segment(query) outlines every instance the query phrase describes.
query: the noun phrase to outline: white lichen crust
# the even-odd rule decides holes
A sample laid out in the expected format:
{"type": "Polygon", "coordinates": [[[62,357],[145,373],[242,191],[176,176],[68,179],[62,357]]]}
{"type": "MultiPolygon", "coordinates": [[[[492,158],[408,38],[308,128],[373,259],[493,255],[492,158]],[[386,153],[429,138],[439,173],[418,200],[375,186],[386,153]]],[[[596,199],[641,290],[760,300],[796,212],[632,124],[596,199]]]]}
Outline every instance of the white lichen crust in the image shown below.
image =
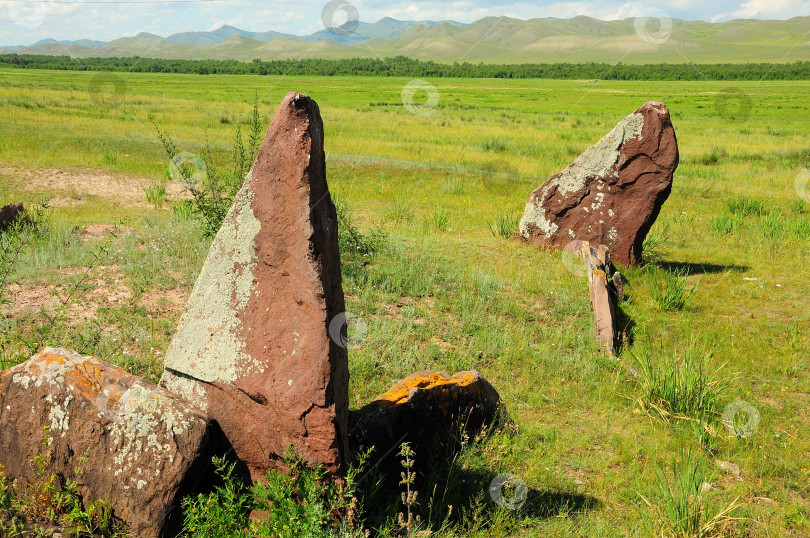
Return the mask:
{"type": "MultiPolygon", "coordinates": [[[[240,321],[238,314],[247,306],[254,285],[255,239],[262,225],[254,214],[251,206],[254,196],[251,189],[252,173],[247,176],[213,243],[201,273],[197,280],[176,333],[167,351],[164,363],[166,368],[206,382],[232,382],[237,379],[242,368],[253,366],[251,357],[244,352],[245,343],[238,337],[240,321]]],[[[189,398],[196,405],[200,404],[195,399],[189,398]]]]}
{"type": "Polygon", "coordinates": [[[185,435],[195,435],[206,428],[203,414],[166,390],[150,384],[116,367],[65,349],[46,348],[30,360],[14,367],[11,383],[19,385],[23,391],[41,390],[45,397],[37,399],[31,409],[32,414],[40,413],[42,424],[47,427],[47,446],[67,443],[78,453],[92,449],[90,464],[104,469],[120,480],[125,479],[123,489],[142,489],[173,465],[178,457],[185,457],[178,449],[178,440],[185,435]],[[86,438],[84,430],[89,422],[96,422],[98,437],[86,438]]]}
{"type": "MultiPolygon", "coordinates": [[[[546,210],[542,206],[552,189],[556,189],[556,193],[563,196],[582,191],[590,182],[597,181],[596,188],[601,192],[606,186],[601,180],[618,177],[617,164],[620,164],[620,149],[628,139],[642,139],[643,115],[639,113],[633,113],[624,119],[597,143],[579,156],[559,174],[546,181],[542,186],[539,195],[532,195],[526,206],[524,214],[519,225],[519,233],[528,240],[531,235],[530,226],[542,233],[547,240],[554,237],[560,228],[545,217],[546,210]]],[[[597,201],[590,206],[594,212],[600,208],[604,194],[600,192],[596,195],[597,201]]]]}

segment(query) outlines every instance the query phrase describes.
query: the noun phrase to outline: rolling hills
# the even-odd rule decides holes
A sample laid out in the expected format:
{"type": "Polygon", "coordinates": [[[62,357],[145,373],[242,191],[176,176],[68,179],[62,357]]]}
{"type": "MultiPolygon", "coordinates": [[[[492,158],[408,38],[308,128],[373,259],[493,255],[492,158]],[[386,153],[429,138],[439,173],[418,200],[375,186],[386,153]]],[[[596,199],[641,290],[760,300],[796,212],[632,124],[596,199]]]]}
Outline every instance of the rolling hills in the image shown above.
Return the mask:
{"type": "Polygon", "coordinates": [[[797,17],[786,21],[766,20],[736,20],[720,23],[673,20],[671,31],[655,27],[657,21],[651,18],[649,32],[660,39],[645,39],[636,32],[636,19],[630,18],[618,21],[603,21],[583,16],[570,19],[540,19],[522,20],[505,17],[490,17],[465,25],[454,22],[402,21],[387,18],[374,23],[359,23],[354,33],[344,36],[325,30],[304,37],[274,32],[250,32],[227,26],[208,32],[188,32],[164,38],[150,34],[141,34],[104,43],[88,40],[69,42],[45,41],[13,51],[23,54],[69,55],[75,57],[139,56],[161,58],[264,60],[299,58],[381,58],[402,55],[417,59],[442,62],[531,63],[570,62],[648,63],[789,62],[810,59],[810,17],[797,17]]]}

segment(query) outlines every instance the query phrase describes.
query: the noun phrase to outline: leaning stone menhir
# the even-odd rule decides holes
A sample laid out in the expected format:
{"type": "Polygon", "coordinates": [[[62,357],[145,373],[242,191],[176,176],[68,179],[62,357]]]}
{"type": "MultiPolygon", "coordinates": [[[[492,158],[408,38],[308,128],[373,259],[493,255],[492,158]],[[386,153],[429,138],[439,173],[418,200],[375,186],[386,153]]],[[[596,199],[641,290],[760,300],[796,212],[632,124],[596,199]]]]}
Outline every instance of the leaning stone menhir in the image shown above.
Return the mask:
{"type": "Polygon", "coordinates": [[[608,246],[614,260],[627,265],[636,264],[641,258],[643,242],[671,191],[673,175],[679,161],[677,141],[667,107],[663,103],[649,102],[628,116],[596,144],[583,153],[561,172],[551,177],[531,194],[519,227],[521,235],[529,241],[561,249],[574,239],[608,246]]]}
{"type": "Polygon", "coordinates": [[[0,373],[0,461],[9,483],[26,486],[41,480],[35,458],[43,458],[45,469],[61,479],[77,482],[83,501],[100,500],[109,501],[115,515],[126,523],[128,533],[133,536],[155,536],[174,535],[181,529],[183,517],[180,507],[182,497],[205,487],[212,457],[221,438],[215,425],[203,414],[169,392],[110,364],[63,349],[47,348],[27,361],[0,373]]]}
{"type": "Polygon", "coordinates": [[[348,365],[347,351],[328,338],[329,321],[345,310],[341,276],[336,213],[326,182],[323,126],[317,104],[308,96],[291,92],[284,98],[267,133],[255,163],[215,239],[167,353],[161,385],[189,400],[216,420],[255,480],[291,447],[309,465],[321,464],[336,474],[343,470],[347,453],[348,365]]]}

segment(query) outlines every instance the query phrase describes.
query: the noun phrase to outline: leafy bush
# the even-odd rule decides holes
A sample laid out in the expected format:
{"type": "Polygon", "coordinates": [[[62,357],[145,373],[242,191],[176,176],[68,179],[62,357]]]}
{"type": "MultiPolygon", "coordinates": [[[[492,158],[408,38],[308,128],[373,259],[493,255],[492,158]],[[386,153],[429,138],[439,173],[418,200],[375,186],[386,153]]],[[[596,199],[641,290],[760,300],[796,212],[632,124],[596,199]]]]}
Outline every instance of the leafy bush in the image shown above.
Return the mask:
{"type": "Polygon", "coordinates": [[[212,236],[217,233],[232,203],[233,199],[240,189],[258,153],[262,139],[262,121],[257,98],[254,102],[249,128],[248,145],[244,144],[240,125],[236,126],[231,156],[230,169],[219,169],[213,158],[210,145],[207,141],[199,155],[181,152],[173,140],[152,120],[163,148],[170,161],[170,176],[179,182],[191,195],[191,209],[203,222],[205,235],[212,236]]]}
{"type": "MultiPolygon", "coordinates": [[[[77,483],[63,478],[48,470],[45,457],[39,454],[32,461],[36,468],[36,479],[31,483],[25,485],[25,489],[17,495],[7,483],[0,464],[0,536],[45,536],[47,531],[39,526],[63,526],[72,536],[98,536],[116,538],[125,536],[125,529],[121,521],[113,516],[112,508],[109,502],[102,500],[82,499],[77,483]]],[[[42,446],[47,446],[47,427],[42,442],[42,446]]]]}
{"type": "Polygon", "coordinates": [[[184,536],[211,538],[217,536],[283,538],[353,536],[356,477],[365,463],[362,457],[359,467],[350,467],[344,485],[334,481],[322,467],[308,467],[289,449],[283,461],[289,472],[268,471],[265,482],[248,487],[234,474],[234,465],[223,458],[214,458],[214,464],[225,485],[206,495],[202,494],[184,499],[184,536]],[[251,520],[248,515],[255,510],[261,511],[263,517],[251,520]]]}

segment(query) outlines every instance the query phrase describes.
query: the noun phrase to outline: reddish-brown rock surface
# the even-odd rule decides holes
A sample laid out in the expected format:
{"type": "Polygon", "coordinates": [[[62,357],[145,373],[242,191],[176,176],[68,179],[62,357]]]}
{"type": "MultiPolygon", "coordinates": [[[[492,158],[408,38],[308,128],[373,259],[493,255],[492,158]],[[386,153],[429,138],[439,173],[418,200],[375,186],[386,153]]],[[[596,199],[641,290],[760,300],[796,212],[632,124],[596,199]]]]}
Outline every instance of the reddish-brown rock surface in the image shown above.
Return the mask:
{"type": "Polygon", "coordinates": [[[15,203],[9,204],[0,207],[0,231],[1,231],[10,226],[19,218],[24,215],[24,205],[21,203],[15,203]]]}
{"type": "Polygon", "coordinates": [[[109,501],[116,517],[122,518],[132,536],[160,536],[178,531],[183,520],[180,505],[182,496],[195,492],[201,484],[210,464],[216,437],[212,424],[203,414],[172,394],[112,365],[62,349],[47,348],[29,360],[0,373],[0,460],[8,481],[23,487],[38,481],[36,457],[41,455],[46,469],[65,480],[75,481],[85,502],[97,499],[109,501]]]}
{"type": "Polygon", "coordinates": [[[520,235],[533,242],[563,249],[571,240],[584,240],[596,245],[606,245],[610,250],[614,261],[629,265],[637,263],[641,257],[643,242],[671,191],[673,174],[678,165],[679,156],[676,138],[667,107],[662,103],[648,102],[617,125],[611,132],[582,154],[562,172],[550,178],[531,194],[520,224],[520,235]]]}
{"type": "Polygon", "coordinates": [[[256,480],[291,446],[307,464],[322,464],[333,472],[341,472],[347,452],[348,364],[346,349],[331,341],[327,333],[330,320],[345,310],[341,278],[336,211],[326,183],[322,122],[317,104],[307,96],[290,92],[284,99],[268,131],[255,164],[214,241],[166,357],[162,386],[183,396],[217,420],[242,461],[247,464],[256,480]]]}
{"type": "Polygon", "coordinates": [[[398,382],[389,390],[364,407],[350,413],[350,442],[354,453],[361,453],[374,446],[370,462],[381,465],[383,469],[393,476],[399,477],[399,460],[397,456],[401,443],[410,442],[415,451],[417,466],[425,471],[434,456],[438,461],[459,447],[464,437],[469,440],[498,418],[501,402],[499,394],[486,379],[476,371],[460,372],[452,376],[428,371],[419,371],[398,382]]]}

